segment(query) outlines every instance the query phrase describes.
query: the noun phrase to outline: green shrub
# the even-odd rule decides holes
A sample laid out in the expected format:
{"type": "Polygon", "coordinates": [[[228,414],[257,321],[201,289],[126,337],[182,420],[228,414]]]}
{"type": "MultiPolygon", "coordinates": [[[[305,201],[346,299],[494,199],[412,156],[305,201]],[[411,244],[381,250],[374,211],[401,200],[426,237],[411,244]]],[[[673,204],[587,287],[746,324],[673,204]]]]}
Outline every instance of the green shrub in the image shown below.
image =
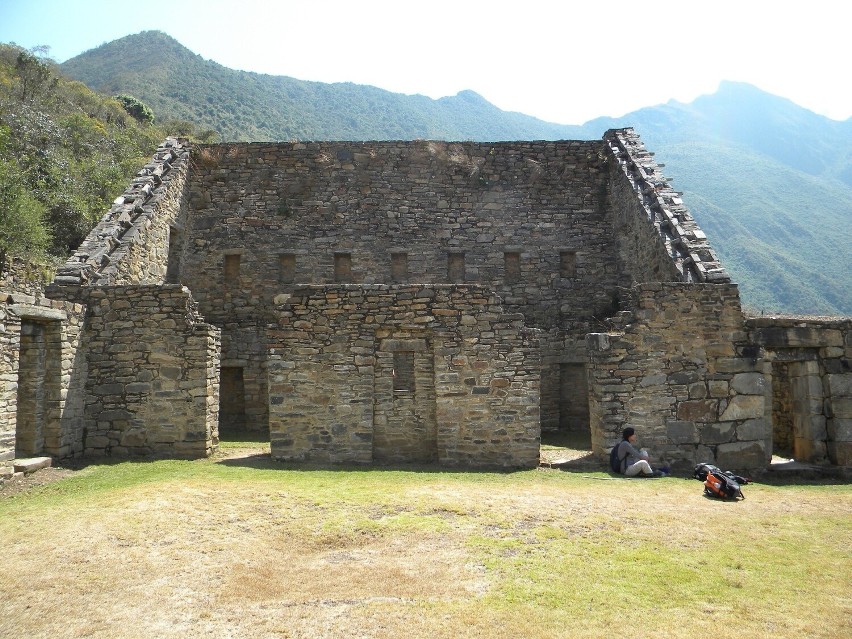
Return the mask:
{"type": "Polygon", "coordinates": [[[114,99],[119,102],[127,113],[137,121],[144,124],[153,124],[154,120],[154,115],[150,108],[138,99],[132,96],[124,94],[114,96],[114,99]]]}

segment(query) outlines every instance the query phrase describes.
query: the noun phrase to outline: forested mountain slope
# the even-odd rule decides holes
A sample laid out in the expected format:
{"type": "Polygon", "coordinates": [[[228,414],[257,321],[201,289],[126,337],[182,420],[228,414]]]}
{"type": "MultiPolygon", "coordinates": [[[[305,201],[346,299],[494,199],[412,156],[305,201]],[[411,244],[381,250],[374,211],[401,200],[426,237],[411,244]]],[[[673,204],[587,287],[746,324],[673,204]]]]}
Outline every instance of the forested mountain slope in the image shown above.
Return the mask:
{"type": "Polygon", "coordinates": [[[472,91],[437,100],[419,95],[410,96],[352,83],[324,83],[232,70],[194,54],[172,38],[160,32],[149,31],[116,40],[74,58],[60,65],[63,72],[97,90],[107,93],[129,93],[144,101],[162,118],[177,118],[189,120],[204,128],[214,128],[225,141],[278,141],[320,139],[368,140],[375,139],[417,139],[497,140],[570,138],[577,128],[553,124],[520,114],[503,112],[472,91]]]}

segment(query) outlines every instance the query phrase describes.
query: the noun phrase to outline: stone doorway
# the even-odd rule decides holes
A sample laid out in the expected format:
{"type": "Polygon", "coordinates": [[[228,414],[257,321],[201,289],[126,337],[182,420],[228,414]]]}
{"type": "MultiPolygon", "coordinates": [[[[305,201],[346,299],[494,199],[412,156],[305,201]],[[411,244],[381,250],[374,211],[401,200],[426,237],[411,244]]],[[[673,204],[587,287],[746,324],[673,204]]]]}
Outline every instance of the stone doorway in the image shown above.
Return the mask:
{"type": "Polygon", "coordinates": [[[240,366],[222,366],[220,370],[220,392],[219,433],[220,439],[230,439],[246,432],[246,398],[244,376],[244,368],[240,366]]]}
{"type": "Polygon", "coordinates": [[[437,436],[436,401],[434,379],[434,357],[426,339],[383,339],[377,349],[374,384],[373,460],[379,462],[431,462],[437,460],[437,436]]]}
{"type": "Polygon", "coordinates": [[[569,432],[590,434],[589,401],[587,373],[585,363],[560,363],[559,368],[559,430],[569,432]]]}
{"type": "Polygon", "coordinates": [[[773,455],[811,463],[825,463],[827,459],[827,436],[823,386],[819,363],[815,357],[811,360],[791,360],[787,358],[776,358],[772,363],[772,433],[773,455]]]}
{"type": "Polygon", "coordinates": [[[557,431],[587,438],[591,442],[588,383],[586,363],[580,361],[556,361],[546,362],[541,371],[541,431],[557,431]]]}
{"type": "Polygon", "coordinates": [[[51,437],[51,424],[58,424],[61,396],[61,323],[53,321],[38,321],[22,317],[20,338],[15,445],[15,457],[32,457],[44,454],[46,441],[51,437]]]}

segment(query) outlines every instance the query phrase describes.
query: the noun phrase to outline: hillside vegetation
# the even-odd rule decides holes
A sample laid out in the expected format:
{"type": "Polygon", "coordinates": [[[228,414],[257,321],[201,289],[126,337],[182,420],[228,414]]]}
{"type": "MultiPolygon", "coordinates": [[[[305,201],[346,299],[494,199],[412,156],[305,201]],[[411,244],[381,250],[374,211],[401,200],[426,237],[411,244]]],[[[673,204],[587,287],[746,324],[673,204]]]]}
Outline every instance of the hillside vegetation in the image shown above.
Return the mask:
{"type": "Polygon", "coordinates": [[[852,121],[835,122],[745,84],[725,82],[714,95],[702,96],[690,104],[673,103],[641,110],[618,119],[602,118],[585,125],[596,130],[633,125],[674,180],[674,187],[685,192],[685,200],[741,288],[744,301],[754,311],[852,315],[852,184],[852,121]]]}
{"type": "Polygon", "coordinates": [[[0,45],[0,265],[5,255],[10,254],[41,263],[63,258],[80,244],[92,227],[108,209],[113,199],[125,189],[132,177],[149,159],[159,143],[171,132],[194,133],[195,129],[186,123],[174,122],[161,126],[152,125],[144,110],[139,111],[138,120],[130,114],[139,101],[131,96],[122,101],[96,93],[82,83],[64,77],[51,61],[14,45],[0,45]]]}
{"type": "Polygon", "coordinates": [[[229,69],[195,54],[164,33],[149,31],[115,40],[61,64],[63,72],[106,94],[128,93],[139,97],[161,117],[189,120],[201,127],[215,129],[225,141],[246,141],[424,139],[480,140],[554,139],[575,137],[577,128],[552,124],[524,115],[502,111],[472,91],[464,91],[455,96],[434,100],[420,95],[410,96],[352,83],[319,83],[229,69]]]}

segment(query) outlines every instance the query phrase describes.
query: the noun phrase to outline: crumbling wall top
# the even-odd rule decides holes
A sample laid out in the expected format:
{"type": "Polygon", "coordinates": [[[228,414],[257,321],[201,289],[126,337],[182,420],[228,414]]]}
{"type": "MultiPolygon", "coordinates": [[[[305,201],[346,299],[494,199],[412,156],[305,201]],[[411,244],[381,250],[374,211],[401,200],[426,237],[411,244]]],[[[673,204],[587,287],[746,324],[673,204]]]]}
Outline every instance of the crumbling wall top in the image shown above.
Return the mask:
{"type": "Polygon", "coordinates": [[[132,246],[145,240],[147,227],[158,214],[171,181],[180,167],[188,165],[189,145],[185,139],[167,138],[158,148],[152,159],[139,171],[123,194],[116,198],[113,205],[72,256],[58,270],[53,284],[62,286],[105,285],[117,283],[121,263],[127,256],[132,246]]]}
{"type": "Polygon", "coordinates": [[[639,137],[632,128],[608,130],[603,137],[611,153],[630,182],[650,221],[655,227],[669,254],[686,281],[713,283],[730,283],[731,279],[719,260],[703,232],[685,205],[680,194],[669,185],[669,179],[663,176],[660,165],[653,160],[653,153],[648,151],[639,137]]]}

